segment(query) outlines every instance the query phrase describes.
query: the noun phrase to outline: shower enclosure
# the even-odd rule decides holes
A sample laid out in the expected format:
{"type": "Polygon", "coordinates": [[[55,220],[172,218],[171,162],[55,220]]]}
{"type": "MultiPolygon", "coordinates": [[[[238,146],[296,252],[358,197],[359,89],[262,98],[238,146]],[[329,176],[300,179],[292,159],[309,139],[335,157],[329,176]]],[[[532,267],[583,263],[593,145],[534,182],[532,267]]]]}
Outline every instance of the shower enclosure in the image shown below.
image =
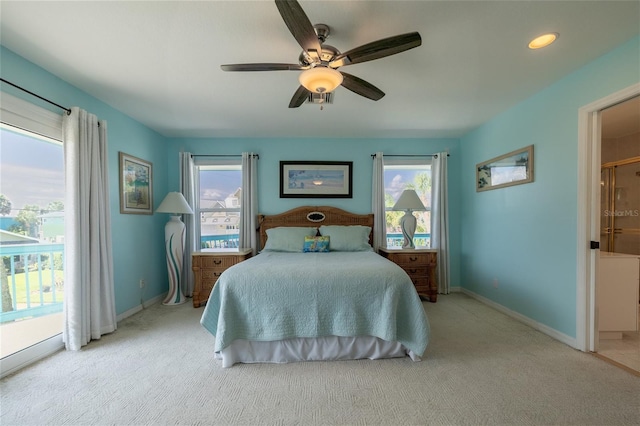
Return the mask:
{"type": "Polygon", "coordinates": [[[634,157],[626,159],[603,164],[601,168],[601,220],[600,251],[640,255],[640,157],[634,157]]]}

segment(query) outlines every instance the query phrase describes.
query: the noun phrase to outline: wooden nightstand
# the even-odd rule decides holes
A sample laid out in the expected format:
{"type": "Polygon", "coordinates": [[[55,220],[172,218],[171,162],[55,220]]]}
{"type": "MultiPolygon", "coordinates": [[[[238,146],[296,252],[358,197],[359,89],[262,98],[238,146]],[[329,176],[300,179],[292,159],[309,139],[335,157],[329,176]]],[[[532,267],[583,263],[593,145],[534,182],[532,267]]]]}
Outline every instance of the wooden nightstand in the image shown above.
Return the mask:
{"type": "Polygon", "coordinates": [[[224,270],[251,257],[253,251],[249,248],[240,248],[238,249],[204,249],[200,251],[192,253],[192,269],[194,273],[193,306],[196,308],[206,303],[215,284],[218,278],[224,270]]]}
{"type": "Polygon", "coordinates": [[[438,283],[436,278],[437,260],[437,249],[421,249],[407,250],[384,248],[379,248],[379,254],[395,263],[407,272],[415,286],[417,293],[421,296],[427,298],[432,302],[436,303],[438,292],[438,283]]]}

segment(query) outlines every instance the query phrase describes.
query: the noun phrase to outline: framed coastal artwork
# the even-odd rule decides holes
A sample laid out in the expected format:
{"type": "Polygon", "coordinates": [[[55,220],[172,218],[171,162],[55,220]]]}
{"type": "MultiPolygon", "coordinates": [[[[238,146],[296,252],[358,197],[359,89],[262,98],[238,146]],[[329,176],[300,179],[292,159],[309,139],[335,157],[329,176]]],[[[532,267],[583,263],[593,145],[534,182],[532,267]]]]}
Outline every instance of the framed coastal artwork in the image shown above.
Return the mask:
{"type": "Polygon", "coordinates": [[[352,162],[322,161],[280,161],[280,198],[352,198],[352,162]]]}
{"type": "Polygon", "coordinates": [[[534,158],[533,144],[478,164],[476,166],[476,188],[477,192],[501,188],[516,185],[533,182],[534,158]]]}
{"type": "Polygon", "coordinates": [[[119,180],[120,202],[120,213],[125,214],[153,214],[153,188],[152,163],[119,151],[119,180]]]}

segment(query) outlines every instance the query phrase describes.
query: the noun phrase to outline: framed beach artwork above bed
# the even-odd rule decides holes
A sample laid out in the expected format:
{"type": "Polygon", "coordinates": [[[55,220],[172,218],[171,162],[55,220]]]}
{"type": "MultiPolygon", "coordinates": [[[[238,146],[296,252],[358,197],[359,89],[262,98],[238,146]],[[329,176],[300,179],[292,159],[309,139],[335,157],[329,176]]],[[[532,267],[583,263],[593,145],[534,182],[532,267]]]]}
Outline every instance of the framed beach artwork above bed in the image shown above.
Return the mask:
{"type": "Polygon", "coordinates": [[[352,162],[322,161],[280,161],[280,198],[352,198],[352,162]]]}

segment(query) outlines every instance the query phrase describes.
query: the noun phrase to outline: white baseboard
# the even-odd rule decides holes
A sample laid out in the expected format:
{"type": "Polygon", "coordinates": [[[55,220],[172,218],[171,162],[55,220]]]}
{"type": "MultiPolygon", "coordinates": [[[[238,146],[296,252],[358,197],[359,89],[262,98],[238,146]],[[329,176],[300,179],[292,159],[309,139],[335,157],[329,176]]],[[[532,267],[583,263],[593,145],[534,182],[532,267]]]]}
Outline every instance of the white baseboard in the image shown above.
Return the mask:
{"type": "Polygon", "coordinates": [[[539,331],[573,348],[578,349],[576,338],[571,337],[552,328],[536,321],[519,313],[509,309],[493,301],[466,289],[458,287],[459,291],[505,314],[539,331]]]}

